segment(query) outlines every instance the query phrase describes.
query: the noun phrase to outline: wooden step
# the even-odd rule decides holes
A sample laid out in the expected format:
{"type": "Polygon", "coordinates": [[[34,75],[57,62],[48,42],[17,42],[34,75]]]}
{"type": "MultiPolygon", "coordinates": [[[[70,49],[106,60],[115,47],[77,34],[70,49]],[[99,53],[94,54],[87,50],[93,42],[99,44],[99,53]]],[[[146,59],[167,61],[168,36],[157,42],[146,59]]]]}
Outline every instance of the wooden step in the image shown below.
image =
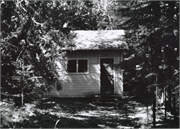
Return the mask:
{"type": "Polygon", "coordinates": [[[119,101],[121,98],[121,96],[113,94],[98,94],[96,95],[95,95],[93,100],[93,104],[100,105],[107,105],[111,106],[114,105],[118,105],[119,101]]]}
{"type": "Polygon", "coordinates": [[[95,94],[94,97],[96,97],[97,99],[97,97],[110,98],[121,98],[121,95],[115,94],[95,94]]]}
{"type": "Polygon", "coordinates": [[[112,106],[116,105],[115,102],[93,102],[93,104],[101,106],[112,106]]]}

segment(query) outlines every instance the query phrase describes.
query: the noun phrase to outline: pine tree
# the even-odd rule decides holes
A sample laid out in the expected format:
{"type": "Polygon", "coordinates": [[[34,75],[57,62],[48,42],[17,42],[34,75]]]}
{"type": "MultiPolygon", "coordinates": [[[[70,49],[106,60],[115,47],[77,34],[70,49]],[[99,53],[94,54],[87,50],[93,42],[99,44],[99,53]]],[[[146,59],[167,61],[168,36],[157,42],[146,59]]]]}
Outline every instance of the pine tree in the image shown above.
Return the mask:
{"type": "MultiPolygon", "coordinates": [[[[152,97],[154,98],[153,119],[154,120],[153,125],[155,126],[156,120],[155,122],[156,117],[155,115],[156,111],[156,107],[157,99],[160,93],[161,93],[165,90],[167,90],[168,100],[169,106],[174,105],[171,100],[174,89],[178,84],[175,76],[178,73],[179,69],[177,65],[178,63],[178,54],[179,46],[178,42],[179,38],[178,36],[179,32],[178,28],[179,28],[179,1],[141,1],[137,0],[137,1],[124,2],[119,11],[119,16],[125,17],[127,19],[122,25],[121,23],[121,28],[128,30],[126,33],[126,40],[129,45],[130,51],[126,53],[125,58],[126,59],[122,65],[126,69],[131,71],[126,72],[130,74],[134,71],[131,70],[136,70],[136,65],[140,68],[139,72],[141,76],[140,78],[134,77],[130,80],[126,80],[131,82],[133,78],[138,82],[142,82],[141,78],[142,79],[144,75],[142,71],[145,71],[148,84],[142,87],[146,86],[146,88],[151,87],[153,95],[152,97]],[[157,92],[157,87],[161,91],[161,92],[157,92]],[[170,73],[168,75],[164,73],[170,73]]],[[[173,100],[175,104],[177,98],[174,96],[173,100]]],[[[175,113],[173,113],[175,117],[175,113]]]]}
{"type": "Polygon", "coordinates": [[[91,1],[31,1],[23,0],[21,1],[2,1],[1,4],[1,31],[1,63],[2,75],[1,73],[2,83],[1,87],[2,89],[2,93],[7,97],[6,95],[15,96],[22,94],[26,100],[30,99],[26,97],[36,97],[40,98],[54,86],[60,90],[61,88],[61,82],[63,79],[64,72],[57,72],[55,61],[58,59],[64,61],[65,61],[64,54],[65,54],[62,50],[63,47],[70,47],[74,44],[70,40],[75,36],[69,32],[72,30],[82,29],[84,30],[88,29],[95,30],[97,29],[97,22],[99,17],[101,13],[96,7],[95,3],[91,1]]]}

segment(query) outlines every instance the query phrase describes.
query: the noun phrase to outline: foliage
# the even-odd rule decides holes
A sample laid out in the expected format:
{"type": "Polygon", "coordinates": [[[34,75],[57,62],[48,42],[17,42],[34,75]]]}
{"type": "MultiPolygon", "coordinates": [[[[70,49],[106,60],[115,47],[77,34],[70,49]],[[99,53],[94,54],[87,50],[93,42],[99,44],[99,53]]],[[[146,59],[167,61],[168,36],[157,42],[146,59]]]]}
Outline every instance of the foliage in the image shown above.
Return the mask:
{"type": "Polygon", "coordinates": [[[26,116],[30,116],[28,117],[35,115],[34,112],[35,108],[35,104],[26,104],[22,107],[19,108],[14,106],[14,104],[5,102],[1,102],[0,104],[1,106],[1,110],[0,108],[1,114],[1,120],[2,122],[0,126],[2,127],[0,128],[16,128],[16,123],[21,123],[25,121],[27,121],[30,119],[26,116]]]}
{"type": "Polygon", "coordinates": [[[109,29],[127,29],[125,37],[129,47],[129,51],[124,52],[125,56],[125,60],[120,66],[125,69],[125,87],[129,85],[129,89],[133,89],[134,94],[140,97],[144,96],[144,102],[151,101],[155,87],[156,87],[156,98],[163,93],[166,95],[165,105],[167,109],[171,111],[175,117],[179,109],[178,93],[179,69],[178,65],[179,57],[178,53],[179,49],[179,29],[179,1],[151,1],[147,0],[143,1],[138,0],[134,1],[128,1],[106,0],[105,2],[101,1],[89,1],[85,0],[75,1],[64,0],[56,1],[30,1],[25,0],[17,1],[1,1],[1,47],[1,76],[2,80],[1,83],[2,99],[22,97],[22,104],[32,99],[40,98],[53,87],[54,87],[60,90],[64,72],[57,72],[56,60],[65,60],[63,55],[65,54],[62,50],[63,47],[69,47],[74,46],[70,40],[75,36],[70,33],[71,30],[86,30],[109,29]]]}
{"type": "Polygon", "coordinates": [[[120,26],[126,30],[126,40],[129,46],[130,50],[125,53],[125,61],[121,65],[126,71],[125,73],[126,85],[131,85],[130,89],[131,88],[135,87],[136,91],[136,95],[142,96],[146,100],[148,96],[155,95],[156,99],[159,99],[163,92],[167,97],[164,101],[166,108],[171,111],[174,115],[177,114],[179,106],[174,104],[177,102],[179,93],[175,92],[175,88],[178,84],[178,79],[177,78],[179,71],[178,63],[179,59],[178,51],[179,51],[179,15],[179,1],[151,1],[147,0],[145,1],[141,1],[137,0],[137,1],[124,2],[122,8],[119,9],[119,15],[128,19],[120,26]],[[140,89],[144,91],[148,91],[149,94],[146,98],[141,94],[140,89]],[[172,110],[176,109],[176,113],[172,110]]]}
{"type": "MultiPolygon", "coordinates": [[[[97,23],[97,19],[101,12],[95,8],[93,2],[89,1],[31,1],[24,0],[20,1],[1,1],[1,22],[2,20],[1,29],[2,27],[1,36],[1,63],[2,75],[1,73],[2,82],[1,89],[2,87],[2,92],[11,97],[20,96],[25,96],[26,100],[38,98],[42,97],[47,92],[54,86],[60,90],[64,72],[58,73],[56,67],[57,67],[55,61],[58,60],[65,60],[63,55],[65,54],[62,50],[63,47],[71,47],[72,45],[71,40],[74,36],[70,34],[70,30],[79,29],[96,29],[97,23]]],[[[5,98],[8,96],[4,96],[5,98]]]]}
{"type": "MultiPolygon", "coordinates": [[[[9,104],[5,103],[0,103],[1,107],[0,112],[1,110],[1,120],[7,122],[3,122],[1,126],[3,128],[52,128],[56,126],[57,128],[97,128],[101,127],[106,128],[126,128],[124,127],[139,128],[143,126],[150,129],[152,125],[150,117],[149,120],[150,124],[146,124],[146,118],[147,120],[146,111],[146,107],[140,103],[129,98],[123,100],[119,100],[119,104],[115,106],[112,104],[98,104],[92,103],[92,100],[86,99],[59,99],[45,99],[41,101],[36,101],[36,103],[29,104],[25,104],[22,108],[16,108],[9,104]]],[[[158,113],[159,120],[157,123],[159,124],[159,128],[178,128],[178,121],[174,123],[170,121],[170,115],[168,115],[168,120],[166,124],[162,123],[163,121],[162,117],[162,113],[158,113]]],[[[149,111],[149,115],[153,114],[149,111]]]]}

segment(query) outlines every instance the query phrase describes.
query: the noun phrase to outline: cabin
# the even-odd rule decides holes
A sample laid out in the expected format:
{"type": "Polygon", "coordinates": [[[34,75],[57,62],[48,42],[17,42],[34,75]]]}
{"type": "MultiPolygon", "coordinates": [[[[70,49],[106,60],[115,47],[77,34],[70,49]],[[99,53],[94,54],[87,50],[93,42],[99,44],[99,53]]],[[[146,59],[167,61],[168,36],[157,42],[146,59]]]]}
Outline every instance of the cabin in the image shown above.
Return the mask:
{"type": "Polygon", "coordinates": [[[58,70],[61,74],[63,69],[64,74],[61,86],[62,87],[61,91],[54,88],[49,92],[49,96],[53,97],[70,98],[91,97],[98,94],[112,94],[122,96],[123,94],[123,73],[121,69],[118,64],[123,61],[123,50],[127,49],[127,45],[124,39],[124,30],[98,30],[94,31],[82,30],[77,30],[73,32],[75,36],[72,41],[74,45],[70,50],[69,48],[65,49],[66,53],[66,63],[63,63],[57,60],[56,62],[61,70],[58,70]]]}

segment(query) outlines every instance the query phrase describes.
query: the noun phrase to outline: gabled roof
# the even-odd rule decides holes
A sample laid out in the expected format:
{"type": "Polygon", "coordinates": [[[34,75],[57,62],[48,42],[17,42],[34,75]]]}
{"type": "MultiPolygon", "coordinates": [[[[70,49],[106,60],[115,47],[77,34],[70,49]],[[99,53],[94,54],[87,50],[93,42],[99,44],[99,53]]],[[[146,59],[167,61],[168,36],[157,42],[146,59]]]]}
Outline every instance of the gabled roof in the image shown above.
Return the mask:
{"type": "Polygon", "coordinates": [[[74,46],[74,47],[71,48],[74,50],[103,50],[110,49],[117,50],[122,49],[128,49],[127,45],[125,41],[124,35],[124,30],[98,30],[94,31],[84,30],[76,30],[76,31],[71,32],[75,34],[75,36],[72,41],[74,46]]]}

